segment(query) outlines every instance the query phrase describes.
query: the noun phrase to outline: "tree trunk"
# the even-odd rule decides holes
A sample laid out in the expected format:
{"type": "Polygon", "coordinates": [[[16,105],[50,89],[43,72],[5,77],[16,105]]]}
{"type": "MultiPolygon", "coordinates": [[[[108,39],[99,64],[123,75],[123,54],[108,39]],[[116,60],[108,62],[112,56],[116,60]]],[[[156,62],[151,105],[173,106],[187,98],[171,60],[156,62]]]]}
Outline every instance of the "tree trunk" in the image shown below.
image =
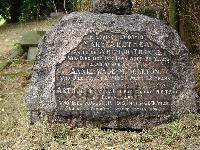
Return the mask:
{"type": "Polygon", "coordinates": [[[191,53],[195,52],[194,48],[192,44],[193,43],[192,36],[192,20],[189,7],[190,3],[190,1],[188,0],[180,0],[180,14],[179,29],[179,33],[182,39],[185,43],[185,44],[190,51],[191,53]]]}
{"type": "Polygon", "coordinates": [[[178,1],[176,0],[169,0],[169,22],[172,27],[176,30],[179,31],[179,20],[178,5],[178,1]]]}

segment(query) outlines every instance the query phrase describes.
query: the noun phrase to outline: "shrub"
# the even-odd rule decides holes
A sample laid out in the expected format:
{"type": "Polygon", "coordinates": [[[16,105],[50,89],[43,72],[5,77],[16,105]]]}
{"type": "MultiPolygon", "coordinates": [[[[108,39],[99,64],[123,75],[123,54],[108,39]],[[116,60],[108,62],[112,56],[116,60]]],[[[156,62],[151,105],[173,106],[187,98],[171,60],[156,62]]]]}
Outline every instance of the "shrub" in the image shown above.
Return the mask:
{"type": "Polygon", "coordinates": [[[23,0],[22,9],[21,7],[22,13],[22,14],[20,18],[21,21],[26,21],[36,19],[41,19],[41,18],[49,15],[54,9],[54,5],[53,0],[23,0]]]}

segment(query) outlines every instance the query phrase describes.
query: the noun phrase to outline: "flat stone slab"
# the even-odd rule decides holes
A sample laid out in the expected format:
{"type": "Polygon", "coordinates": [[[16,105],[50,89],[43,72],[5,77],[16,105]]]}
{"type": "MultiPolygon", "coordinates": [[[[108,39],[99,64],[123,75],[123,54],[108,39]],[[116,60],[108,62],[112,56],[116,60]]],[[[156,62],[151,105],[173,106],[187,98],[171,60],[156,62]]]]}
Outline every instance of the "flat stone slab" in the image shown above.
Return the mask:
{"type": "Polygon", "coordinates": [[[26,32],[22,33],[22,37],[20,41],[21,46],[22,45],[35,46],[37,46],[39,42],[39,41],[45,33],[45,31],[28,31],[30,32],[26,32]]]}
{"type": "Polygon", "coordinates": [[[151,127],[161,123],[170,121],[180,115],[191,112],[198,112],[197,100],[198,96],[194,90],[195,84],[194,73],[194,69],[190,59],[188,49],[184,46],[175,30],[169,27],[159,20],[136,14],[119,16],[108,14],[94,14],[86,12],[84,13],[73,13],[65,17],[53,28],[47,32],[39,45],[39,52],[37,56],[36,63],[33,68],[33,72],[26,99],[32,122],[35,122],[39,118],[46,116],[52,121],[64,122],[72,126],[91,126],[114,128],[134,128],[138,129],[151,127]]]}

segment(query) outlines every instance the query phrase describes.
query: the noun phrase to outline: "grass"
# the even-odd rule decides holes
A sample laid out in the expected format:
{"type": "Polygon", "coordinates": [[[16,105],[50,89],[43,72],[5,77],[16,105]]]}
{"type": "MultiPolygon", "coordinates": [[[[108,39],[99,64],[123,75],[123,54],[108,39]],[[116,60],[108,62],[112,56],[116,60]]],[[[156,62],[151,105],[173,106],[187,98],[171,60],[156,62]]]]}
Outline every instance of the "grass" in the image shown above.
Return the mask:
{"type": "Polygon", "coordinates": [[[0,27],[0,59],[6,56],[13,51],[11,51],[12,49],[14,44],[19,42],[21,38],[21,34],[24,32],[29,31],[44,30],[44,31],[48,30],[50,26],[54,25],[60,18],[56,18],[52,19],[51,18],[46,20],[37,21],[25,23],[18,24],[20,23],[12,24],[5,24],[1,26],[0,27]]]}
{"type": "MultiPolygon", "coordinates": [[[[95,128],[76,128],[72,129],[64,124],[50,124],[46,121],[34,125],[30,125],[25,103],[24,98],[27,85],[32,66],[32,62],[27,61],[20,59],[16,59],[10,67],[0,72],[0,149],[8,149],[25,150],[29,149],[36,150],[44,150],[49,149],[56,150],[60,149],[89,150],[93,149],[108,150],[118,150],[125,149],[123,150],[136,149],[180,149],[178,150],[186,149],[200,149],[200,114],[192,114],[186,115],[168,124],[161,125],[148,130],[145,130],[139,133],[135,132],[118,131],[110,130],[106,131],[95,128]]],[[[41,22],[33,22],[23,25],[21,24],[7,25],[0,28],[1,38],[0,36],[1,44],[5,37],[10,41],[0,46],[3,50],[2,54],[7,54],[3,51],[11,50],[14,42],[20,38],[20,34],[22,31],[38,29],[47,29],[58,20],[46,20],[41,22]]]]}
{"type": "Polygon", "coordinates": [[[0,26],[4,24],[5,23],[5,19],[3,19],[3,18],[0,14],[0,26]]]}

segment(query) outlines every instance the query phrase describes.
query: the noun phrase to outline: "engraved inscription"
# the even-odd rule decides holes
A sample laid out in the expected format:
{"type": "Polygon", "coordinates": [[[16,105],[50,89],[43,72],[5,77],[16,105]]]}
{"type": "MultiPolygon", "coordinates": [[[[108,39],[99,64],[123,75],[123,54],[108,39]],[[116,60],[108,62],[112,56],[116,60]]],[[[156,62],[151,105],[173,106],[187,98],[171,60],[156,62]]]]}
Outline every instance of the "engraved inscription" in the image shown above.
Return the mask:
{"type": "Polygon", "coordinates": [[[78,46],[67,54],[65,60],[56,66],[56,72],[55,93],[58,111],[59,110],[68,114],[75,112],[79,115],[88,116],[93,116],[97,115],[99,117],[105,116],[110,117],[117,116],[119,117],[134,114],[152,115],[162,113],[170,113],[170,108],[172,96],[178,92],[174,85],[175,78],[171,69],[172,62],[170,54],[163,50],[155,43],[149,40],[144,33],[138,32],[125,32],[117,33],[106,31],[98,34],[92,33],[86,35],[78,46]]]}

